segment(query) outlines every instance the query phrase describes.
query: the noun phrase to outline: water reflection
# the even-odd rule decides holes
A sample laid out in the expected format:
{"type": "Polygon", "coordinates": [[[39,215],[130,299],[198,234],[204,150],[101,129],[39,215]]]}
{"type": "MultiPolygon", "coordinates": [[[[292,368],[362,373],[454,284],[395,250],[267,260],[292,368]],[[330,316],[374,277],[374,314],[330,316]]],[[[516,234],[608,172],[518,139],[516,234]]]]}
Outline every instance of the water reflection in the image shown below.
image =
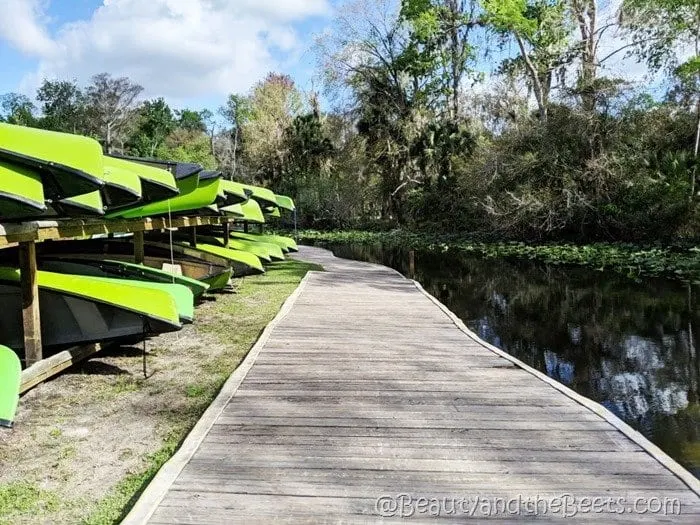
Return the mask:
{"type": "MultiPolygon", "coordinates": [[[[577,268],[550,267],[536,263],[508,260],[488,260],[449,253],[416,253],[413,277],[463,319],[466,324],[483,338],[584,395],[598,401],[641,432],[700,478],[700,411],[698,381],[700,366],[697,355],[699,318],[698,303],[699,288],[663,279],[652,279],[636,282],[617,274],[577,268]]],[[[408,275],[411,271],[409,252],[375,246],[331,245],[337,256],[386,264],[408,275]]]]}

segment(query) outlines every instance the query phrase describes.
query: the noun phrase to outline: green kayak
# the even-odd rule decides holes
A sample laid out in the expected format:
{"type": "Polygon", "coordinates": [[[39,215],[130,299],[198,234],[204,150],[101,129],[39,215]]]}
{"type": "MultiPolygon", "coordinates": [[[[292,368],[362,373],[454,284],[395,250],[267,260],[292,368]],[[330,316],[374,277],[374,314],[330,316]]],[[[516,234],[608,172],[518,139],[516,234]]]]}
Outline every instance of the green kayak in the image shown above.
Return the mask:
{"type": "Polygon", "coordinates": [[[0,346],[0,427],[12,428],[19,399],[19,393],[21,381],[21,362],[17,354],[11,349],[4,346],[0,346]]]}
{"type": "Polygon", "coordinates": [[[124,284],[148,290],[161,290],[171,295],[175,303],[181,322],[191,323],[194,318],[194,295],[188,287],[180,284],[139,280],[115,276],[96,267],[81,263],[61,260],[49,260],[40,262],[42,270],[58,273],[93,277],[104,282],[111,282],[124,284]]]}
{"type": "MultiPolygon", "coordinates": [[[[286,260],[281,247],[276,244],[267,242],[253,241],[231,237],[229,241],[229,248],[252,253],[258,257],[268,262],[275,260],[279,261],[286,260]]],[[[209,237],[213,242],[211,243],[223,246],[224,242],[221,237],[209,237]]]]}
{"type": "Polygon", "coordinates": [[[269,206],[277,206],[277,200],[275,194],[271,190],[262,187],[245,184],[240,184],[243,188],[250,191],[252,199],[256,200],[262,207],[269,206]]]}
{"type": "Polygon", "coordinates": [[[227,180],[222,180],[222,187],[227,196],[226,207],[243,203],[249,200],[249,193],[245,189],[243,185],[239,183],[227,180]]]}
{"type": "MultiPolygon", "coordinates": [[[[131,238],[117,238],[113,239],[98,239],[39,243],[38,250],[40,259],[49,259],[58,258],[104,266],[107,260],[123,264],[132,265],[145,270],[151,269],[171,279],[173,274],[166,270],[172,267],[176,271],[181,272],[184,277],[209,286],[210,291],[220,290],[226,286],[232,275],[232,268],[229,260],[188,247],[175,244],[171,248],[169,243],[146,240],[144,247],[145,251],[144,266],[134,265],[133,242],[131,238]]],[[[187,282],[178,282],[182,284],[193,288],[187,282]]],[[[138,278],[129,272],[130,278],[138,278]]]]}
{"type": "Polygon", "coordinates": [[[279,218],[281,217],[281,214],[279,208],[275,207],[268,207],[263,210],[266,217],[279,218]]]}
{"type": "Polygon", "coordinates": [[[225,215],[232,216],[238,218],[245,218],[245,212],[244,212],[241,204],[236,204],[234,205],[226,206],[219,209],[220,212],[225,215]]]}
{"type": "Polygon", "coordinates": [[[105,170],[104,175],[105,185],[102,189],[102,194],[105,205],[108,209],[115,209],[141,202],[143,196],[141,180],[137,174],[131,170],[123,169],[108,165],[108,157],[105,157],[105,170]]]}
{"type": "Polygon", "coordinates": [[[261,273],[265,272],[262,262],[258,257],[251,253],[205,243],[202,244],[198,243],[196,249],[201,251],[227,259],[233,263],[237,263],[234,267],[234,276],[245,275],[250,273],[251,271],[261,273]]]}
{"type": "Polygon", "coordinates": [[[231,236],[241,239],[274,243],[281,247],[285,251],[298,251],[297,243],[293,239],[289,237],[270,234],[255,234],[236,231],[231,232],[231,236]]]}
{"type": "Polygon", "coordinates": [[[143,203],[155,202],[167,199],[178,195],[180,191],[172,174],[166,170],[112,156],[104,156],[104,163],[106,172],[120,174],[131,173],[138,177],[140,182],[143,203]]]}
{"type": "MultiPolygon", "coordinates": [[[[86,276],[68,275],[40,270],[37,274],[40,297],[40,306],[42,341],[45,347],[81,344],[117,339],[132,336],[157,334],[179,330],[181,325],[175,300],[170,294],[161,290],[149,289],[121,282],[110,282],[86,276]]],[[[0,331],[3,343],[12,348],[21,350],[25,344],[22,329],[22,302],[19,283],[20,271],[14,268],[0,267],[0,302],[3,306],[0,316],[0,331]]]]}
{"type": "Polygon", "coordinates": [[[55,214],[63,216],[103,216],[105,213],[105,206],[102,197],[101,191],[94,191],[92,192],[69,198],[58,201],[51,204],[55,214]]]}
{"type": "MultiPolygon", "coordinates": [[[[221,179],[212,177],[197,181],[197,187],[192,191],[185,191],[190,188],[184,188],[186,183],[189,187],[190,181],[193,177],[178,180],[178,188],[183,183],[180,195],[169,200],[152,203],[113,214],[109,214],[108,218],[120,217],[121,218],[137,218],[155,216],[179,213],[197,210],[216,203],[219,196],[219,190],[221,179]]],[[[194,177],[198,178],[199,174],[194,177]]]]}
{"type": "Polygon", "coordinates": [[[204,169],[200,164],[164,160],[158,159],[127,156],[114,154],[109,154],[114,158],[120,159],[168,171],[178,180],[199,174],[204,169]]]}
{"type": "Polygon", "coordinates": [[[244,215],[241,219],[246,222],[257,223],[265,223],[265,217],[260,206],[256,201],[252,199],[240,205],[244,215]]]}
{"type": "MultiPolygon", "coordinates": [[[[230,239],[228,247],[230,249],[249,253],[268,263],[272,261],[271,251],[268,246],[260,245],[255,245],[255,243],[248,243],[244,241],[236,239],[230,239]]],[[[212,234],[197,234],[198,245],[204,243],[220,247],[224,247],[224,242],[222,238],[212,234]]],[[[182,243],[185,239],[182,236],[178,236],[178,240],[182,243]]]]}
{"type": "Polygon", "coordinates": [[[37,171],[42,178],[46,198],[56,201],[92,192],[104,186],[104,169],[102,149],[99,143],[91,138],[80,136],[0,123],[0,160],[9,161],[37,171]]]}
{"type": "Polygon", "coordinates": [[[290,197],[282,195],[275,195],[276,201],[279,208],[285,209],[289,211],[294,211],[296,208],[294,202],[290,197]]]}
{"type": "Polygon", "coordinates": [[[34,170],[4,161],[0,161],[0,220],[30,217],[43,215],[46,210],[45,200],[41,176],[34,170]]]}

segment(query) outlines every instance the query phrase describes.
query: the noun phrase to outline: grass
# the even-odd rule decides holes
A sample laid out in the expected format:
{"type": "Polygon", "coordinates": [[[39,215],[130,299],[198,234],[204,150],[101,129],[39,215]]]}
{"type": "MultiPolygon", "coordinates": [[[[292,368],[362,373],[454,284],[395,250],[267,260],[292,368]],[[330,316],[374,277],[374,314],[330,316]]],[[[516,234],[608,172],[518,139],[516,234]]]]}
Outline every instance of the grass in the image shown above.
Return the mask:
{"type": "Polygon", "coordinates": [[[59,508],[60,502],[58,495],[55,492],[44,490],[34,483],[20,481],[0,486],[0,524],[5,525],[16,523],[21,516],[33,516],[38,518],[43,517],[59,508]]]}
{"type": "Polygon", "coordinates": [[[159,450],[145,458],[145,467],[121,480],[108,496],[104,498],[82,523],[86,525],[109,525],[119,523],[124,518],[139,496],[164,463],[170,459],[193,426],[216,396],[227,379],[245,357],[266,325],[272,320],[288,296],[294,291],[308,271],[323,269],[318,266],[290,260],[269,267],[266,275],[250,277],[241,281],[236,294],[221,296],[215,306],[200,323],[197,330],[213,334],[227,346],[227,350],[218,356],[202,363],[199,370],[201,379],[194,379],[192,383],[185,386],[184,393],[189,402],[178,410],[165,414],[167,424],[170,428],[159,450]]]}
{"type": "MultiPolygon", "coordinates": [[[[185,340],[199,343],[198,347],[176,346],[166,337],[151,342],[149,362],[156,374],[145,380],[140,375],[140,356],[103,358],[109,365],[93,367],[98,370],[114,370],[109,373],[66,375],[52,382],[60,392],[53,396],[37,397],[35,401],[49,411],[49,420],[37,414],[37,425],[44,433],[56,446],[53,451],[43,450],[54,472],[61,472],[61,476],[44,483],[45,475],[36,457],[30,454],[29,460],[8,456],[8,468],[18,467],[18,474],[0,487],[0,523],[80,523],[86,525],[108,525],[120,523],[162,465],[171,458],[191,429],[214,399],[227,379],[245,357],[263,330],[308,271],[323,269],[314,265],[291,260],[270,265],[266,274],[239,280],[236,294],[216,294],[216,300],[206,302],[197,309],[197,318],[185,340]],[[114,462],[130,466],[118,466],[118,481],[97,494],[72,493],[68,487],[78,462],[90,466],[90,449],[84,440],[90,439],[88,435],[78,440],[70,437],[69,429],[88,424],[80,420],[97,408],[106,410],[109,423],[117,427],[124,417],[135,418],[142,413],[140,407],[149,407],[150,414],[143,414],[156,422],[151,444],[135,453],[130,447],[118,452],[114,462]],[[63,396],[75,395],[75,404],[66,408],[63,396]],[[183,354],[191,357],[185,365],[179,359],[183,354]],[[69,413],[60,413],[53,405],[65,407],[69,413]],[[58,420],[64,421],[58,429],[58,420]]],[[[31,443],[34,430],[26,420],[24,426],[27,442],[31,443]]],[[[113,438],[124,441],[124,435],[113,438]]]]}

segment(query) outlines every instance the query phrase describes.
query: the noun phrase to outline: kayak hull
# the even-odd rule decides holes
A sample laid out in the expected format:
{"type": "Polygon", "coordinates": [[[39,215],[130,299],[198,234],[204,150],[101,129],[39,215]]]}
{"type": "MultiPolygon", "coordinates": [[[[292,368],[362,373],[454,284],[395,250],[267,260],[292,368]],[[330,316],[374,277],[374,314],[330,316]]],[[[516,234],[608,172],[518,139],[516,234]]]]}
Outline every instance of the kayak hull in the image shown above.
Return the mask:
{"type": "MultiPolygon", "coordinates": [[[[154,319],[147,319],[143,316],[116,306],[48,290],[40,289],[39,293],[42,343],[46,348],[67,346],[113,340],[131,336],[148,335],[175,331],[179,329],[171,324],[154,319]]],[[[0,283],[0,302],[3,306],[3,312],[0,316],[0,330],[3,344],[16,350],[24,350],[24,337],[22,329],[22,305],[21,292],[18,285],[0,283]]]]}
{"type": "Polygon", "coordinates": [[[12,428],[19,400],[19,393],[21,382],[21,363],[18,355],[11,349],[5,346],[0,346],[0,427],[8,428],[12,428]]]}

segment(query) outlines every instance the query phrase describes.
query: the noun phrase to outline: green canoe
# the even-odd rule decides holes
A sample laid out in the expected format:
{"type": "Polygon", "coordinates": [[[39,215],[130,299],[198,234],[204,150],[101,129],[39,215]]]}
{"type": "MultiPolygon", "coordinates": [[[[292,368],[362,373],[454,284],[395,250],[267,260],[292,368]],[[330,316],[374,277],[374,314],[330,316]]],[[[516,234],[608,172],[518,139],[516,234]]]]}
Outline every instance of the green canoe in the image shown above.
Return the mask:
{"type": "Polygon", "coordinates": [[[260,206],[256,201],[252,199],[240,205],[244,215],[241,219],[246,222],[257,223],[265,223],[265,219],[264,215],[260,206]]]}
{"type": "Polygon", "coordinates": [[[178,187],[183,183],[180,195],[169,200],[152,203],[113,214],[109,214],[108,218],[120,217],[123,218],[137,218],[164,215],[171,213],[173,214],[197,210],[216,203],[219,196],[220,178],[206,178],[202,180],[198,180],[196,188],[192,191],[186,192],[188,188],[184,188],[185,182],[189,187],[191,176],[186,179],[178,179],[178,187]]]}
{"type": "Polygon", "coordinates": [[[55,201],[80,195],[100,189],[104,184],[104,169],[102,149],[98,142],[87,137],[80,136],[0,123],[0,160],[9,161],[37,171],[41,175],[46,198],[55,201]]]}
{"type": "Polygon", "coordinates": [[[92,266],[68,261],[54,260],[50,261],[42,261],[41,266],[42,270],[56,273],[81,276],[90,276],[96,281],[109,283],[126,284],[144,290],[159,290],[168,293],[174,301],[181,322],[190,323],[194,321],[194,295],[188,287],[178,284],[126,279],[112,276],[92,266]]]}
{"type": "Polygon", "coordinates": [[[234,263],[234,276],[245,275],[251,273],[265,273],[264,267],[260,259],[252,253],[246,252],[205,243],[198,243],[195,249],[224,258],[234,263]]]}
{"type": "Polygon", "coordinates": [[[270,234],[255,234],[236,231],[231,232],[231,236],[236,238],[254,241],[270,242],[276,244],[286,251],[298,251],[297,243],[293,239],[289,237],[270,234]]]}
{"type": "Polygon", "coordinates": [[[164,200],[175,196],[179,194],[179,190],[174,177],[169,171],[151,166],[111,156],[104,156],[104,163],[106,172],[115,173],[131,173],[138,177],[140,181],[142,196],[142,202],[146,203],[164,200]]]}
{"type": "Polygon", "coordinates": [[[19,393],[21,381],[21,363],[17,354],[11,349],[4,346],[0,346],[0,427],[12,428],[19,399],[19,393]]]}
{"type": "MultiPolygon", "coordinates": [[[[179,330],[181,326],[175,301],[170,294],[161,290],[148,289],[121,282],[110,282],[86,276],[67,275],[39,270],[37,275],[40,297],[40,306],[42,341],[45,347],[81,344],[133,336],[157,334],[179,330]]],[[[22,329],[22,302],[19,283],[20,271],[14,268],[0,267],[0,302],[3,306],[0,316],[0,342],[12,348],[21,350],[25,344],[22,329]]]]}
{"type": "Polygon", "coordinates": [[[37,171],[18,165],[4,161],[0,161],[0,220],[30,217],[44,215],[46,208],[43,187],[41,178],[37,171]]]}
{"type": "Polygon", "coordinates": [[[290,197],[282,195],[275,195],[276,201],[279,208],[285,209],[289,211],[294,211],[296,208],[294,202],[290,197]]]}

